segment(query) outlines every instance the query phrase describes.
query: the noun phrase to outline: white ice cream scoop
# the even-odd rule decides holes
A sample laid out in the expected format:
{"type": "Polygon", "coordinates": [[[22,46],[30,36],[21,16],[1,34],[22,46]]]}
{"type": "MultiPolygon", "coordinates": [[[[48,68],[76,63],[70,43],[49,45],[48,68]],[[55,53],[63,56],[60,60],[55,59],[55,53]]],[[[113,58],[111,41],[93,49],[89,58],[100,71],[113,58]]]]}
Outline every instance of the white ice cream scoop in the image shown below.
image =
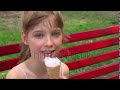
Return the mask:
{"type": "Polygon", "coordinates": [[[60,65],[60,61],[56,56],[55,58],[45,57],[44,62],[45,60],[45,65],[49,67],[55,67],[59,65],[60,65]]]}

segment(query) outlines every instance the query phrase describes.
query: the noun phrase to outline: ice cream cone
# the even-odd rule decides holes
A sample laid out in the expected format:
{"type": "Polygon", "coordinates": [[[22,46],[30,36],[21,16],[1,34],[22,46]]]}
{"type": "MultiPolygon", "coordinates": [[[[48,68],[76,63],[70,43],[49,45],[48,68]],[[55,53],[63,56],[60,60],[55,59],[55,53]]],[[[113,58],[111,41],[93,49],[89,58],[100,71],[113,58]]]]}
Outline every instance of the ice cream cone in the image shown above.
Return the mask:
{"type": "Polygon", "coordinates": [[[48,75],[50,79],[59,79],[60,73],[60,60],[57,58],[48,58],[48,56],[45,60],[46,70],[47,68],[48,75]]]}

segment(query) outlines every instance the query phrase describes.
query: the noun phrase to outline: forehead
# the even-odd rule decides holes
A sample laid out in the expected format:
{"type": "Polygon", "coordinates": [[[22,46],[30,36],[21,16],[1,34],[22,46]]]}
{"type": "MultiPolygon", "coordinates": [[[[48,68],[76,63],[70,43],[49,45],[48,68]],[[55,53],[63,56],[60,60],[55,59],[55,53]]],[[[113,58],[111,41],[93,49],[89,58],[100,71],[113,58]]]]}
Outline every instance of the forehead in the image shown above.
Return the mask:
{"type": "Polygon", "coordinates": [[[46,19],[45,19],[42,21],[41,21],[40,25],[47,28],[60,28],[59,24],[57,23],[59,23],[55,16],[53,15],[48,16],[46,19]]]}
{"type": "Polygon", "coordinates": [[[62,31],[59,27],[53,27],[45,25],[44,25],[40,23],[41,24],[39,24],[35,26],[34,27],[32,30],[33,31],[53,31],[57,30],[62,31]]]}
{"type": "Polygon", "coordinates": [[[48,17],[41,20],[38,19],[33,22],[34,24],[29,28],[29,32],[39,30],[43,30],[41,31],[46,30],[50,31],[53,30],[58,30],[58,29],[62,32],[63,32],[62,28],[63,30],[62,23],[62,22],[54,16],[52,15],[48,16],[48,17]],[[36,23],[36,24],[35,25],[35,23],[36,23]]]}
{"type": "Polygon", "coordinates": [[[54,16],[49,16],[51,17],[48,17],[40,22],[32,28],[34,29],[32,30],[58,30],[59,29],[60,31],[60,27],[57,20],[56,20],[54,16]]]}

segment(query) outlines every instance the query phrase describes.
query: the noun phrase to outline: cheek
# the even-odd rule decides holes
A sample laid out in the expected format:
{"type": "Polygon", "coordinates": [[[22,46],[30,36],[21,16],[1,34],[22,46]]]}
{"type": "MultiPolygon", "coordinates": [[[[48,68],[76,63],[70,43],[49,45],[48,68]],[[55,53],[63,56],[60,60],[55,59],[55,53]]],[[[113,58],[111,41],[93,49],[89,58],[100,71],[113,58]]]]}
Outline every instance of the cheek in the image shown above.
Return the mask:
{"type": "Polygon", "coordinates": [[[39,49],[43,46],[43,42],[41,41],[36,40],[32,39],[30,40],[29,40],[28,44],[30,48],[31,51],[36,51],[41,50],[39,49]]]}
{"type": "Polygon", "coordinates": [[[56,45],[55,43],[56,49],[54,55],[56,57],[60,57],[58,56],[61,49],[62,43],[62,39],[58,39],[60,40],[56,40],[56,45]]]}
{"type": "Polygon", "coordinates": [[[58,49],[60,49],[62,45],[62,38],[58,38],[60,39],[55,40],[55,44],[58,49]]]}

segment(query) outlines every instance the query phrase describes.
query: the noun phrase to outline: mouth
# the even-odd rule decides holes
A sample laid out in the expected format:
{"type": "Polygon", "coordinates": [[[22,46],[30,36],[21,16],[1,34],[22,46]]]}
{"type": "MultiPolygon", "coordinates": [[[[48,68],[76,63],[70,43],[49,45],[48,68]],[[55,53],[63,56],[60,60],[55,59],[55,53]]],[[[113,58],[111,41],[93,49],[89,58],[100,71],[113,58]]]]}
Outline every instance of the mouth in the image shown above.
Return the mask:
{"type": "Polygon", "coordinates": [[[42,52],[45,58],[46,57],[52,57],[53,56],[53,52],[55,51],[51,50],[53,51],[48,50],[50,51],[42,51],[42,52]]]}

